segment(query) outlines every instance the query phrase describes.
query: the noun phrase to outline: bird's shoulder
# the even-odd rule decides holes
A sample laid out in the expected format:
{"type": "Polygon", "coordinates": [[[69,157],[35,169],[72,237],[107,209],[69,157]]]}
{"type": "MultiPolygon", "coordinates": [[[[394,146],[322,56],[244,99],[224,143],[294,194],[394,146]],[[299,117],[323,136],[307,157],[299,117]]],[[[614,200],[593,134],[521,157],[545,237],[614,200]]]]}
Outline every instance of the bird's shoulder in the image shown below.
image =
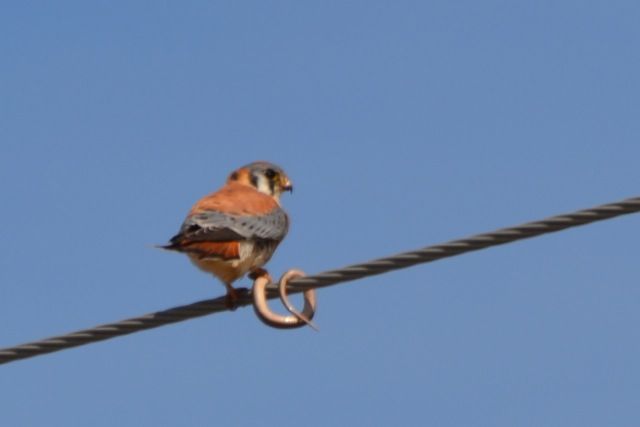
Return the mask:
{"type": "Polygon", "coordinates": [[[217,212],[235,216],[258,215],[264,215],[280,209],[280,205],[275,198],[257,191],[255,188],[242,184],[233,182],[225,185],[217,191],[202,198],[196,202],[190,211],[189,216],[209,211],[217,212]]]}

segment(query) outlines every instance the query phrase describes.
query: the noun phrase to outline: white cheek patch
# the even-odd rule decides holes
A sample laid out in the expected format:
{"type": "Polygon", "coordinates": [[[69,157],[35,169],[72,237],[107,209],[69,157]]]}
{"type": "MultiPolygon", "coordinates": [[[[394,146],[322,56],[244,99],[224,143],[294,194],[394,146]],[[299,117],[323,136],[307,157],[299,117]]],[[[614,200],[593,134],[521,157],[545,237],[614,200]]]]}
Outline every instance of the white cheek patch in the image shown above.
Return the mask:
{"type": "Polygon", "coordinates": [[[260,192],[268,195],[272,195],[271,189],[268,181],[266,177],[262,175],[258,175],[257,178],[257,188],[260,192]]]}

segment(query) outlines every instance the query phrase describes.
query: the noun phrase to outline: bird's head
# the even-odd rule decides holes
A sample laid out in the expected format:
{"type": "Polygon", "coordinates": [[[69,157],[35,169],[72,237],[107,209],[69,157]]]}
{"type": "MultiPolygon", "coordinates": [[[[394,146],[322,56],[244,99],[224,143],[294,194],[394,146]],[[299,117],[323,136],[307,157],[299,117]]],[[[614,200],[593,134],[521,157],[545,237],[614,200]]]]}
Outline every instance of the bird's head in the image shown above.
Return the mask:
{"type": "Polygon", "coordinates": [[[234,182],[253,187],[260,192],[273,197],[278,200],[281,193],[285,191],[293,192],[293,187],[289,179],[283,170],[278,166],[268,162],[262,161],[257,161],[244,166],[231,173],[228,179],[228,183],[234,182]]]}

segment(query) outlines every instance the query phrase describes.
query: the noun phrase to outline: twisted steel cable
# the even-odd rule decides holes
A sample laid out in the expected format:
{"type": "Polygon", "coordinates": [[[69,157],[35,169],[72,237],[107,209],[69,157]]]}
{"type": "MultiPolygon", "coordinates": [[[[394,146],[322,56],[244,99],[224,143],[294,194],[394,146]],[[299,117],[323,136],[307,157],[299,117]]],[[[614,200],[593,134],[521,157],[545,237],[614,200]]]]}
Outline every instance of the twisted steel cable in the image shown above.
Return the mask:
{"type": "MultiPolygon", "coordinates": [[[[358,264],[297,279],[289,283],[290,293],[298,293],[310,288],[320,288],[337,284],[441,259],[465,253],[558,231],[573,227],[640,211],[640,196],[624,200],[566,214],[551,217],[541,220],[460,239],[358,264]]],[[[228,310],[223,296],[144,315],[71,333],[0,350],[0,364],[100,341],[193,318],[228,310]]],[[[252,297],[246,293],[241,296],[238,306],[251,305],[252,297]]],[[[269,300],[278,296],[275,286],[271,284],[268,295],[269,300]]]]}

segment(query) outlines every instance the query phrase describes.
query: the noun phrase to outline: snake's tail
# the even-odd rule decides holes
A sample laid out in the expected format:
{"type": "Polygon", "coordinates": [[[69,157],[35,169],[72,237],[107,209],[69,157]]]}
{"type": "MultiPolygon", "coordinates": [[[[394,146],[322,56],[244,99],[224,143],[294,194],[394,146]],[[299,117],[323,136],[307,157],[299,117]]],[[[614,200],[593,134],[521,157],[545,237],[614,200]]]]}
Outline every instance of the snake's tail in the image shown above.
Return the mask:
{"type": "Polygon", "coordinates": [[[317,326],[313,321],[303,314],[294,309],[293,310],[288,307],[287,306],[288,311],[298,318],[299,319],[303,321],[310,327],[317,332],[319,332],[319,328],[317,326]]]}

